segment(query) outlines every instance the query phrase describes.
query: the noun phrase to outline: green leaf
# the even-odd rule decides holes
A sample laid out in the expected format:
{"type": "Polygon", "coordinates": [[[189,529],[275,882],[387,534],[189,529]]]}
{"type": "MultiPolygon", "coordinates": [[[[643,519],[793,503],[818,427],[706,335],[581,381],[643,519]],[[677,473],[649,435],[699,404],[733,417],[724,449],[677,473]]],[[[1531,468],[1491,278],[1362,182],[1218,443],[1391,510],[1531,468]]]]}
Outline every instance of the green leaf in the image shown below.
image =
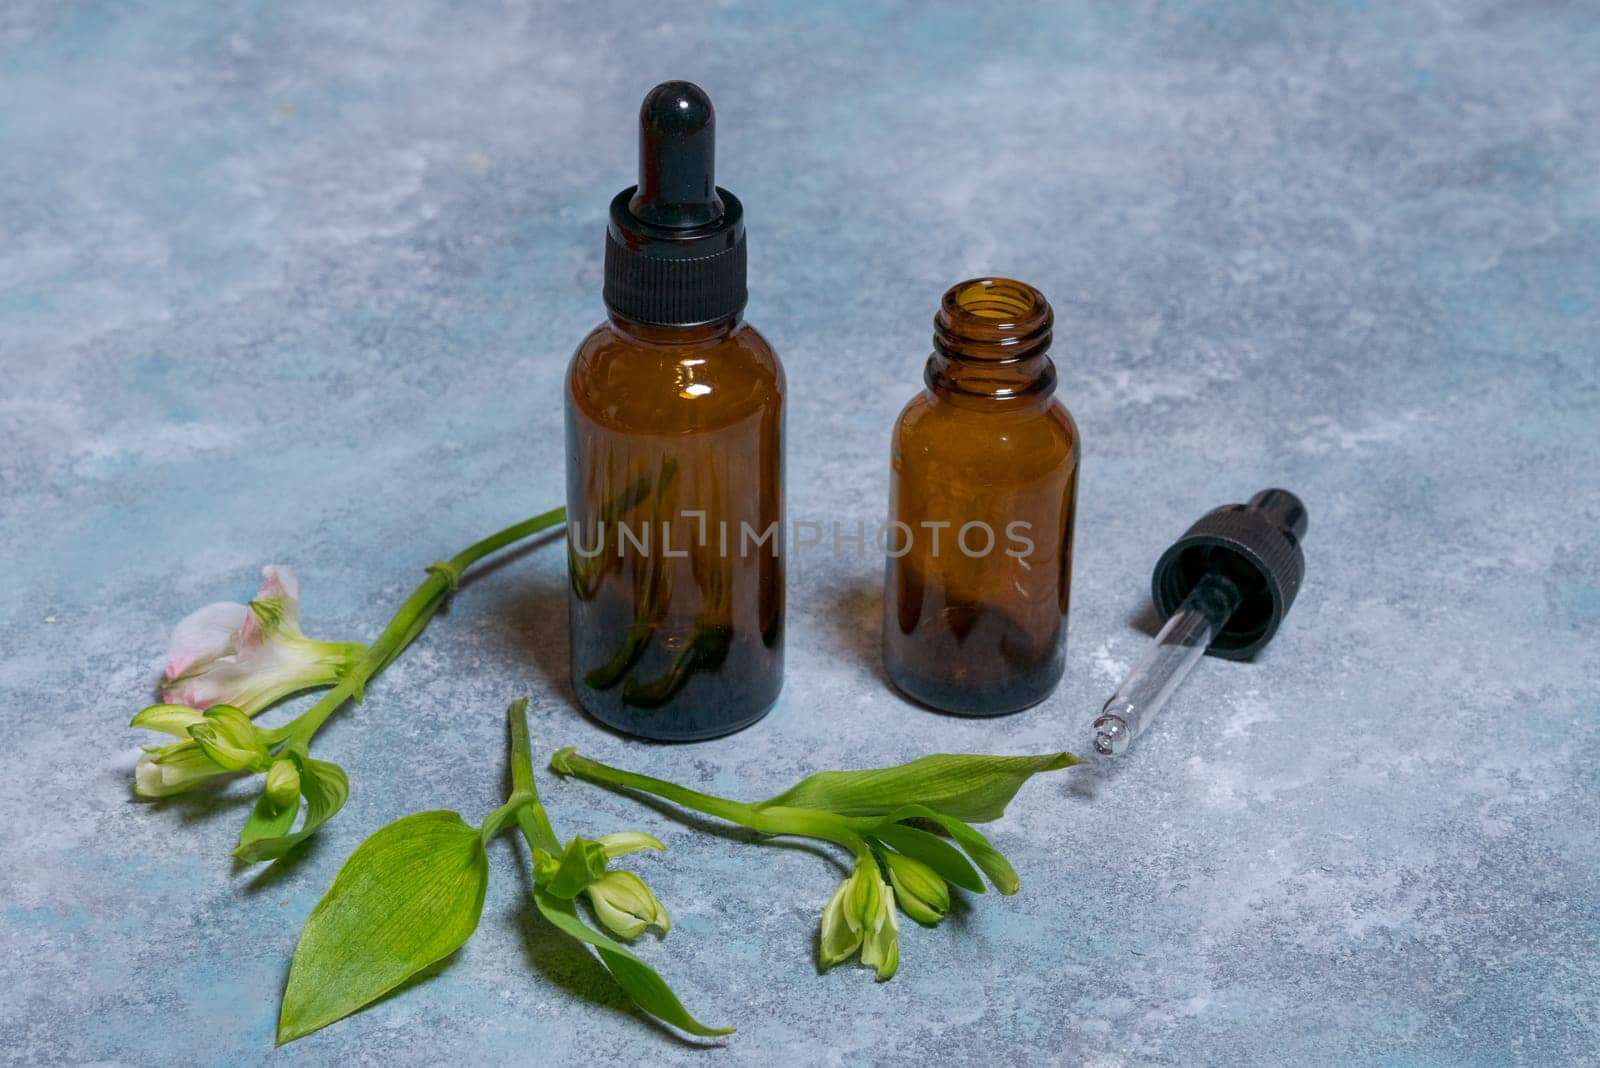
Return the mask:
{"type": "Polygon", "coordinates": [[[975,893],[984,893],[986,889],[982,878],[963,854],[939,836],[918,828],[898,823],[886,823],[873,830],[872,836],[901,853],[926,864],[942,877],[952,884],[975,893]]]}
{"type": "Polygon", "coordinates": [[[810,776],[783,793],[760,803],[758,807],[788,807],[826,810],[848,816],[878,816],[904,805],[920,804],[965,821],[986,822],[999,818],[1018,789],[1034,774],[1066,768],[1082,761],[1069,751],[1035,756],[1006,757],[969,754],[935,754],[890,768],[853,771],[825,771],[810,776]]]}
{"type": "Polygon", "coordinates": [[[707,1037],[731,1034],[734,1028],[713,1028],[701,1023],[687,1011],[671,988],[657,972],[622,945],[583,923],[574,900],[557,898],[537,886],[534,892],[535,902],[545,918],[565,934],[595,947],[603,963],[631,999],[644,1011],[690,1034],[707,1037]]]}
{"type": "Polygon", "coordinates": [[[481,916],[488,879],[488,865],[481,835],[453,812],[433,811],[407,816],[381,829],[355,850],[309,917],[295,953],[282,1003],[276,1042],[289,1042],[345,1017],[391,991],[423,969],[449,956],[471,937],[481,916]]]}
{"type": "Polygon", "coordinates": [[[943,827],[966,852],[1002,894],[1015,894],[1019,888],[1019,879],[1014,869],[1003,855],[990,844],[986,837],[959,819],[935,811],[923,805],[907,805],[889,814],[885,819],[884,824],[871,833],[878,834],[890,824],[909,819],[923,819],[932,821],[943,827]]]}
{"type": "Polygon", "coordinates": [[[299,762],[302,793],[307,802],[305,819],[300,831],[244,842],[235,849],[233,855],[248,862],[255,863],[279,858],[315,833],[317,829],[341,808],[349,796],[349,780],[339,765],[291,753],[289,757],[299,762]]]}

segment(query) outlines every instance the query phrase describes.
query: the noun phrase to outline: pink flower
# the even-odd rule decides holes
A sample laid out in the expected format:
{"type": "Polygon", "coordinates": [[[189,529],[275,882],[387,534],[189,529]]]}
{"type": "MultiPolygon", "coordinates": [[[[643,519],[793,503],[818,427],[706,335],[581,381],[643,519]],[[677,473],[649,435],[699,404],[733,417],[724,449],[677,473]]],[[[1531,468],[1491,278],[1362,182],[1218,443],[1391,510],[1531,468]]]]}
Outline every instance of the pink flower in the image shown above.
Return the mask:
{"type": "Polygon", "coordinates": [[[271,564],[263,568],[261,589],[249,604],[216,603],[201,608],[181,621],[172,632],[162,686],[166,702],[204,710],[218,704],[233,705],[251,717],[292,693],[309,688],[334,684],[366,650],[359,644],[327,642],[305,638],[299,627],[299,582],[290,568],[271,564]]]}

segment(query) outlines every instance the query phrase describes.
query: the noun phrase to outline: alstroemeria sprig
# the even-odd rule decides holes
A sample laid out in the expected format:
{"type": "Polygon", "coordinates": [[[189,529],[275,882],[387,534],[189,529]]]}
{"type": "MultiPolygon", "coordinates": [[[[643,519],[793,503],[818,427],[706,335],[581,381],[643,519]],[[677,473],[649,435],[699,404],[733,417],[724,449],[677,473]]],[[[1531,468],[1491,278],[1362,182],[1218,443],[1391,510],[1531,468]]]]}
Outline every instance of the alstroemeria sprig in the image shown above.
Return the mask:
{"type": "Polygon", "coordinates": [[[894,975],[899,961],[897,906],[918,923],[936,925],[951,908],[950,885],[983,894],[982,872],[1002,895],[1016,893],[1020,882],[1008,860],[970,823],[997,820],[1020,787],[1034,774],[1069,767],[1082,761],[1069,752],[1017,757],[937,754],[885,769],[819,772],[767,801],[748,803],[713,796],[660,779],[610,767],[563,748],[551,758],[552,770],[592,782],[646,793],[765,834],[811,837],[849,849],[855,864],[823,909],[818,961],[825,969],[856,955],[884,981],[894,975]]]}
{"type": "Polygon", "coordinates": [[[509,707],[513,786],[507,801],[474,828],[454,812],[434,811],[407,816],[376,832],[352,854],[308,919],[293,960],[281,1008],[277,1039],[282,1044],[324,1027],[372,1003],[424,969],[454,953],[473,935],[481,918],[489,877],[486,847],[491,839],[515,825],[532,848],[535,902],[543,917],[565,934],[594,948],[605,966],[639,1008],[693,1035],[727,1035],[732,1029],[708,1027],[689,1014],[664,979],[626,947],[583,921],[575,902],[585,895],[599,923],[629,941],[653,924],[666,933],[668,915],[641,878],[630,871],[607,869],[611,859],[642,850],[665,850],[661,842],[643,832],[624,832],[590,840],[575,837],[562,847],[539,798],[533,777],[526,717],[526,697],[509,707]]]}
{"type": "Polygon", "coordinates": [[[130,724],[166,733],[182,740],[146,749],[136,768],[134,792],[157,799],[190,790],[217,776],[246,772],[264,775],[263,790],[241,833],[235,856],[252,863],[278,858],[311,835],[343,806],[350,790],[347,776],[338,765],[310,757],[311,739],[330,717],[350,700],[362,701],[366,684],[411,644],[460,583],[463,573],[487,556],[563,522],[566,510],[557,508],[507,528],[430,567],[426,577],[371,645],[317,642],[300,634],[298,585],[288,568],[265,568],[263,589],[249,605],[211,605],[188,617],[175,629],[163,691],[169,702],[145,708],[130,724]],[[321,686],[331,688],[313,705],[282,727],[262,728],[251,717],[293,693],[321,686]],[[298,831],[293,830],[304,798],[306,815],[298,831]]]}

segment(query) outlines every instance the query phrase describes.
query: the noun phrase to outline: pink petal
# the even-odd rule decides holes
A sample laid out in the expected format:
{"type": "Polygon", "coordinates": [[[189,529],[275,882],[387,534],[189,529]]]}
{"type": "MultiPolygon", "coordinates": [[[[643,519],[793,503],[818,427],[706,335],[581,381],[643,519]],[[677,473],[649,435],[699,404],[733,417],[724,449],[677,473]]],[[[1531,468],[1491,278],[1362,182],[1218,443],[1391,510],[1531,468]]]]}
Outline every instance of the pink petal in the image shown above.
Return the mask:
{"type": "Polygon", "coordinates": [[[179,704],[203,710],[218,702],[214,699],[208,701],[199,684],[200,680],[190,680],[177,685],[163,688],[162,693],[164,701],[170,704],[179,704]]]}
{"type": "Polygon", "coordinates": [[[234,633],[253,616],[244,604],[219,602],[203,607],[186,617],[176,625],[170,638],[165,675],[167,681],[173,681],[195,667],[232,652],[234,645],[234,633]]]}
{"type": "Polygon", "coordinates": [[[263,581],[255,600],[273,600],[279,603],[281,626],[291,634],[299,634],[299,585],[297,576],[291,568],[283,565],[267,565],[262,570],[263,581]]]}
{"type": "Polygon", "coordinates": [[[233,651],[240,656],[248,656],[258,650],[264,639],[264,632],[259,618],[253,610],[249,610],[235,637],[233,651]]]}
{"type": "Polygon", "coordinates": [[[263,581],[255,599],[259,600],[272,599],[279,599],[297,604],[299,600],[299,586],[298,579],[292,568],[284,565],[268,565],[262,568],[263,581]]]}

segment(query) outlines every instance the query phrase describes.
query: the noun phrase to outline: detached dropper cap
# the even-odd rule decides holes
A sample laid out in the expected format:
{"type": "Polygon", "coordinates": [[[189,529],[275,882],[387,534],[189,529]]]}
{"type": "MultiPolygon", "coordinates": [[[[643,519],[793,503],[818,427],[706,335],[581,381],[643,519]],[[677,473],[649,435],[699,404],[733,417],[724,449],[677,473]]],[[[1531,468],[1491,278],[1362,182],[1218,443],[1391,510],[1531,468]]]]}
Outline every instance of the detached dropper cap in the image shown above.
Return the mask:
{"type": "Polygon", "coordinates": [[[1204,515],[1160,557],[1153,575],[1153,599],[1163,618],[1170,616],[1204,577],[1215,572],[1233,581],[1240,591],[1240,602],[1206,649],[1209,654],[1232,660],[1249,659],[1270,641],[1295,600],[1304,575],[1305,563],[1301,542],[1307,531],[1307,511],[1298,497],[1284,489],[1265,489],[1245,503],[1222,506],[1204,515]]]}
{"type": "Polygon", "coordinates": [[[656,86],[644,99],[640,110],[639,183],[619,193],[611,203],[606,245],[604,299],[608,310],[622,318],[651,325],[692,326],[720,321],[739,314],[747,301],[745,236],[742,205],[733,194],[714,185],[715,114],[710,99],[698,86],[686,81],[669,81],[656,86]]]}

